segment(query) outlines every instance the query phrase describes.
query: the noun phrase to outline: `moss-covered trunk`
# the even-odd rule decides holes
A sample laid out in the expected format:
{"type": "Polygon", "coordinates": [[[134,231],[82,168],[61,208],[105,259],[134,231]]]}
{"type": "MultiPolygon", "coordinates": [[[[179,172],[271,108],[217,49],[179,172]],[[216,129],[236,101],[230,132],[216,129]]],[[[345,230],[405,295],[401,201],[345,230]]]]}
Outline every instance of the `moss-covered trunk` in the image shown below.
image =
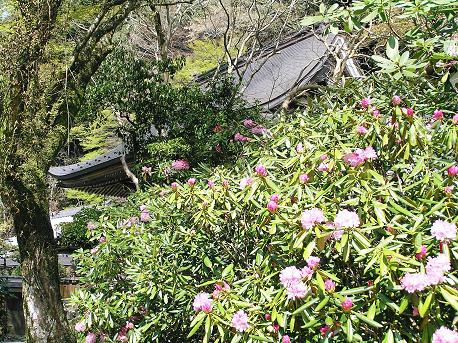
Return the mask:
{"type": "Polygon", "coordinates": [[[76,341],[69,329],[61,299],[59,287],[58,260],[53,232],[49,217],[47,196],[45,191],[41,192],[32,191],[19,177],[6,185],[10,196],[6,197],[5,204],[12,215],[19,245],[23,283],[24,314],[26,323],[26,342],[47,343],[71,343],[76,341]]]}

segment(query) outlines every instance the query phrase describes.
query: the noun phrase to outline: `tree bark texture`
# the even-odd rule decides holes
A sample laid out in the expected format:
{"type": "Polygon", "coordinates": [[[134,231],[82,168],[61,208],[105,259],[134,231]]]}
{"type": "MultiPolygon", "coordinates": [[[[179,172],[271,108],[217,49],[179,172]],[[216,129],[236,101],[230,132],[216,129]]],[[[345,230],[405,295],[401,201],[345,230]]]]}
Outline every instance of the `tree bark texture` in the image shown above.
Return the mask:
{"type": "Polygon", "coordinates": [[[68,325],[60,294],[57,252],[48,210],[48,199],[45,192],[38,194],[29,189],[25,183],[19,179],[14,179],[8,186],[8,190],[11,197],[6,197],[5,204],[13,217],[19,248],[23,281],[22,285],[24,314],[26,325],[26,342],[53,343],[71,343],[76,341],[68,325]]]}

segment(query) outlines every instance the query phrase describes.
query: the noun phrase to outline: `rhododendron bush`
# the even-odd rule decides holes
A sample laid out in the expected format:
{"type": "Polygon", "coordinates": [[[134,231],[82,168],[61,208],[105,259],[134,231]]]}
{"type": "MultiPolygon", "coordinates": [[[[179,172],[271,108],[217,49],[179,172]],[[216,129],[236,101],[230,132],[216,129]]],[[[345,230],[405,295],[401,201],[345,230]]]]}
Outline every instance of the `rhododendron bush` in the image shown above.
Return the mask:
{"type": "Polygon", "coordinates": [[[84,286],[73,300],[80,312],[76,329],[84,336],[94,334],[108,341],[149,342],[153,341],[270,342],[373,341],[396,342],[456,342],[456,313],[458,306],[456,266],[458,258],[456,238],[458,169],[456,108],[437,108],[441,113],[419,110],[402,94],[379,97],[374,94],[360,99],[348,98],[345,106],[328,105],[322,100],[290,118],[285,115],[262,135],[232,143],[245,145],[245,155],[235,166],[196,170],[188,181],[153,187],[132,197],[126,205],[108,209],[87,234],[100,242],[92,251],[79,251],[79,270],[84,286]]]}

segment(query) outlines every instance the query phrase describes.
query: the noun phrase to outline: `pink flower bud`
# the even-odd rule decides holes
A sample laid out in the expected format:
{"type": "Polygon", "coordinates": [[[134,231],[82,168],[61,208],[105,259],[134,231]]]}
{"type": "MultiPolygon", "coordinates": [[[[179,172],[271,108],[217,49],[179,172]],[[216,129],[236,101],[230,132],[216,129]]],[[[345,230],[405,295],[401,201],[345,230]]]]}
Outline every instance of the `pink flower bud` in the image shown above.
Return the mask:
{"type": "Polygon", "coordinates": [[[445,187],[444,188],[444,193],[449,196],[453,193],[454,187],[455,186],[447,186],[445,187]]]}
{"type": "Polygon", "coordinates": [[[331,328],[327,325],[323,326],[325,327],[320,328],[320,333],[324,334],[325,333],[329,331],[330,329],[331,328]]]}
{"type": "Polygon", "coordinates": [[[274,330],[274,332],[278,332],[280,328],[280,326],[279,325],[275,323],[275,324],[272,325],[272,326],[274,330]]]}
{"type": "Polygon", "coordinates": [[[92,254],[96,254],[98,251],[98,247],[95,247],[91,249],[90,252],[92,254]]]}
{"type": "Polygon", "coordinates": [[[322,161],[326,161],[328,158],[327,154],[324,154],[320,156],[320,160],[322,161]]]}
{"type": "Polygon", "coordinates": [[[105,243],[106,241],[106,237],[102,236],[99,238],[99,243],[105,243]]]}
{"type": "Polygon", "coordinates": [[[442,119],[443,117],[443,112],[441,110],[437,109],[434,112],[432,117],[432,121],[436,121],[442,119]]]}
{"type": "Polygon", "coordinates": [[[367,134],[368,131],[366,127],[362,126],[358,126],[357,131],[358,134],[363,135],[367,134]]]}
{"type": "Polygon", "coordinates": [[[211,190],[212,189],[215,187],[215,182],[213,180],[209,180],[208,182],[208,186],[211,190]]]}
{"type": "Polygon", "coordinates": [[[422,245],[419,250],[416,254],[416,258],[419,260],[421,260],[425,258],[427,254],[427,251],[426,246],[422,245]]]}
{"type": "Polygon", "coordinates": [[[403,107],[401,110],[403,114],[407,116],[408,117],[412,117],[414,114],[414,110],[411,108],[410,107],[408,108],[403,107]]]}
{"type": "Polygon", "coordinates": [[[458,173],[458,166],[456,165],[449,167],[448,170],[448,175],[452,177],[456,176],[458,173]]]}
{"type": "Polygon", "coordinates": [[[419,314],[419,312],[418,307],[413,306],[412,315],[414,317],[418,316],[419,314]]]}
{"type": "Polygon", "coordinates": [[[96,334],[92,333],[88,333],[85,339],[85,343],[96,343],[97,339],[97,338],[96,334]]]}
{"type": "Polygon", "coordinates": [[[283,337],[282,335],[282,343],[291,343],[290,337],[288,335],[284,335],[283,337]]]}
{"type": "Polygon", "coordinates": [[[360,101],[360,105],[362,108],[366,108],[366,109],[372,104],[372,100],[370,98],[366,97],[364,98],[360,101]]]}
{"type": "Polygon", "coordinates": [[[452,117],[452,121],[454,124],[458,124],[458,113],[456,114],[452,117]]]}
{"type": "Polygon", "coordinates": [[[265,316],[264,315],[266,321],[270,321],[271,319],[271,315],[268,313],[266,313],[265,316]]]}
{"type": "Polygon", "coordinates": [[[299,155],[300,154],[304,152],[304,149],[302,143],[299,143],[296,147],[296,151],[299,155]]]}
{"type": "Polygon", "coordinates": [[[196,179],[194,178],[190,178],[189,180],[188,178],[187,184],[188,186],[193,187],[194,187],[195,183],[196,183],[196,179]]]}
{"type": "Polygon", "coordinates": [[[395,95],[392,98],[392,104],[396,106],[398,106],[402,101],[400,97],[401,96],[395,95]]]}
{"type": "Polygon", "coordinates": [[[178,187],[178,183],[177,182],[173,182],[171,185],[172,190],[176,191],[178,187]]]}
{"type": "Polygon", "coordinates": [[[275,213],[277,210],[279,206],[276,202],[272,201],[269,201],[267,205],[267,208],[270,213],[275,213]]]}
{"type": "Polygon", "coordinates": [[[133,329],[134,328],[134,324],[131,322],[127,322],[126,324],[126,328],[129,329],[133,329]]]}
{"type": "Polygon", "coordinates": [[[255,167],[255,172],[256,172],[258,176],[262,177],[266,177],[267,175],[267,171],[265,167],[261,164],[260,164],[255,167]]]}
{"type": "Polygon", "coordinates": [[[320,258],[315,256],[310,256],[306,261],[309,268],[314,269],[316,269],[318,266],[320,262],[320,258]]]}
{"type": "Polygon", "coordinates": [[[347,312],[351,310],[353,306],[353,301],[349,298],[347,297],[341,304],[341,305],[343,309],[343,310],[347,312]]]}
{"type": "Polygon", "coordinates": [[[372,110],[372,114],[374,118],[375,119],[379,119],[381,116],[381,114],[379,110],[375,108],[372,110]]]}
{"type": "Polygon", "coordinates": [[[309,177],[307,174],[301,174],[299,177],[299,179],[300,183],[304,184],[308,182],[310,178],[309,177]]]}
{"type": "Polygon", "coordinates": [[[274,202],[278,203],[278,202],[280,198],[281,197],[277,194],[273,194],[270,198],[270,201],[274,201],[274,202]]]}
{"type": "Polygon", "coordinates": [[[223,180],[222,183],[223,187],[227,189],[229,186],[229,181],[227,180],[223,180]]]}
{"type": "Polygon", "coordinates": [[[86,328],[85,327],[84,323],[82,322],[78,322],[77,324],[76,322],[75,329],[78,332],[84,332],[86,328]]]}

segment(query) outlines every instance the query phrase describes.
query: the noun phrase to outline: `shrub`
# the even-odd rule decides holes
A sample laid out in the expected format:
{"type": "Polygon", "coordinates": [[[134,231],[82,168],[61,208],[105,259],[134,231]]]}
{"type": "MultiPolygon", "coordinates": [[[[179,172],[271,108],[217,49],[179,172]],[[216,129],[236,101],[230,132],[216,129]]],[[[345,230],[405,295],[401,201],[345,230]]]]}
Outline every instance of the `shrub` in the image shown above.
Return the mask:
{"type": "Polygon", "coordinates": [[[448,138],[458,127],[452,111],[443,110],[443,118],[431,121],[430,114],[403,110],[409,106],[409,98],[398,105],[374,97],[368,107],[368,100],[348,101],[346,108],[325,108],[323,99],[290,122],[281,122],[269,130],[269,134],[250,143],[245,158],[232,168],[217,168],[196,174],[198,182],[176,183],[164,189],[156,186],[132,198],[129,206],[110,210],[93,234],[93,239],[104,237],[96,252],[79,252],[79,272],[87,286],[74,300],[80,308],[86,328],[118,338],[125,334],[132,341],[210,340],[215,341],[278,341],[286,334],[293,341],[317,341],[333,337],[338,340],[361,341],[387,340],[428,341],[437,327],[451,325],[457,307],[458,295],[454,269],[457,257],[455,239],[457,214],[454,160],[457,142],[448,138]],[[198,311],[191,324],[190,338],[185,338],[191,306],[198,311]],[[444,270],[435,277],[429,270],[440,262],[444,270]],[[214,295],[210,302],[201,294],[193,306],[193,297],[202,292],[214,295]],[[427,282],[408,285],[411,278],[429,278],[427,282]],[[236,330],[245,328],[244,313],[248,319],[247,331],[236,330]],[[134,216],[143,217],[143,222],[138,219],[125,220],[134,216]],[[440,231],[449,238],[440,238],[440,231]],[[373,112],[376,105],[381,114],[373,112]]]}
{"type": "Polygon", "coordinates": [[[84,208],[74,216],[72,222],[66,223],[61,224],[61,235],[59,239],[59,247],[64,248],[68,248],[72,249],[79,248],[87,248],[92,246],[88,236],[88,225],[97,222],[102,212],[98,209],[94,208],[84,208]]]}

